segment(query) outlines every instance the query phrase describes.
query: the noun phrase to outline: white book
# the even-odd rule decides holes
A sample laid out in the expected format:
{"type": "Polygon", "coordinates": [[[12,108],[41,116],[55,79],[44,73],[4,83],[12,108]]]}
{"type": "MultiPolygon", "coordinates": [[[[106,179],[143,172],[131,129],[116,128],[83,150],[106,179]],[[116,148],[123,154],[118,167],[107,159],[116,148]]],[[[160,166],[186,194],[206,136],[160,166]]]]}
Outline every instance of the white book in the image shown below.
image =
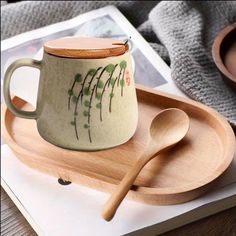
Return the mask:
{"type": "MultiPolygon", "coordinates": [[[[3,144],[1,148],[1,185],[34,229],[38,235],[56,236],[93,235],[138,235],[142,234],[149,235],[156,235],[167,231],[236,205],[236,154],[232,163],[213,190],[199,198],[187,203],[167,206],[153,206],[124,199],[112,222],[105,222],[100,215],[103,207],[110,194],[101,192],[82,186],[73,183],[65,186],[59,184],[57,179],[29,168],[19,161],[7,145],[3,144]]],[[[185,96],[176,86],[171,78],[170,69],[145,40],[118,10],[112,6],[103,8],[86,13],[67,21],[55,24],[16,36],[1,42],[1,53],[2,59],[1,78],[10,63],[18,58],[31,57],[41,59],[43,42],[55,38],[71,35],[105,37],[113,37],[125,40],[131,36],[130,43],[136,82],[140,83],[153,88],[180,96],[185,96]],[[142,80],[142,69],[144,65],[150,69],[146,81],[142,80]]],[[[20,68],[13,77],[11,87],[14,94],[35,105],[38,83],[38,71],[27,68],[20,68]]]]}
{"type": "Polygon", "coordinates": [[[128,234],[133,235],[155,235],[159,234],[204,217],[234,206],[236,205],[236,157],[219,184],[210,192],[195,200],[182,204],[166,206],[155,206],[124,199],[115,216],[111,222],[106,222],[101,216],[101,212],[105,203],[109,197],[109,194],[101,192],[82,186],[73,183],[65,186],[59,184],[56,179],[31,169],[20,162],[6,144],[2,148],[2,159],[1,182],[2,186],[11,198],[37,233],[38,235],[55,236],[62,236],[95,235],[99,236],[122,235],[128,234]]]}

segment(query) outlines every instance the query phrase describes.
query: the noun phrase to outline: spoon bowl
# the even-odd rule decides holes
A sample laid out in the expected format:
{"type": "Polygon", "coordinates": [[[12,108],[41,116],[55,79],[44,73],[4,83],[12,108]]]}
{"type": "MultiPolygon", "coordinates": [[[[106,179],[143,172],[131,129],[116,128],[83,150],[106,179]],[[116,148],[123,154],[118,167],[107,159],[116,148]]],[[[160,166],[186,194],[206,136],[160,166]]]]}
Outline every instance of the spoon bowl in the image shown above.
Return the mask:
{"type": "Polygon", "coordinates": [[[137,161],[135,165],[128,172],[122,180],[115,191],[111,196],[105,206],[103,210],[102,215],[105,220],[110,221],[113,217],[116,211],[123,199],[126,195],[134,182],[136,178],[142,169],[147,163],[161,152],[170,148],[184,138],[189,128],[189,118],[185,112],[179,109],[175,108],[170,108],[160,112],[153,120],[150,127],[150,138],[148,143],[143,153],[137,161]]]}
{"type": "Polygon", "coordinates": [[[187,132],[189,128],[189,118],[187,114],[183,111],[179,109],[175,108],[169,108],[171,109],[166,109],[160,112],[153,120],[150,127],[150,131],[151,141],[160,143],[163,147],[166,146],[173,145],[180,141],[185,135],[187,132]]]}

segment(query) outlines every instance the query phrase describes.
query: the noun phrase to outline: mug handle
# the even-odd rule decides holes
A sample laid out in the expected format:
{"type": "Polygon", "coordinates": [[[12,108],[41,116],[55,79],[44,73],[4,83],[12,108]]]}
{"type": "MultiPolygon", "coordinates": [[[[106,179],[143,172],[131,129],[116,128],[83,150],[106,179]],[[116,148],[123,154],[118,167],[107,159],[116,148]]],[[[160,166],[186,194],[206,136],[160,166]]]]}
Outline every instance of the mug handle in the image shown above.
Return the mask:
{"type": "Polygon", "coordinates": [[[12,102],[10,94],[10,83],[12,75],[16,69],[23,66],[27,66],[36,68],[40,70],[41,68],[41,61],[39,61],[32,59],[21,59],[17,60],[10,65],[6,71],[4,79],[3,90],[5,102],[9,110],[15,115],[22,118],[31,119],[36,119],[37,117],[36,110],[34,111],[24,111],[17,108],[12,102]]]}

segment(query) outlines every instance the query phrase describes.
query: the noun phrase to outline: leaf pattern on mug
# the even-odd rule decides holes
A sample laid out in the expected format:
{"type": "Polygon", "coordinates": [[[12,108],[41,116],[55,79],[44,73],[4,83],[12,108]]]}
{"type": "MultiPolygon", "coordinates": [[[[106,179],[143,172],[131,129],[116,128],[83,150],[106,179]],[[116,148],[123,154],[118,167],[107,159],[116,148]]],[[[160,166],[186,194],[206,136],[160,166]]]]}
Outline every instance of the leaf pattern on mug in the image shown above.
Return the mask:
{"type": "Polygon", "coordinates": [[[91,144],[92,142],[92,134],[91,130],[92,126],[91,121],[92,112],[93,108],[93,103],[95,109],[93,112],[99,112],[100,122],[104,121],[102,115],[104,107],[104,96],[107,92],[109,107],[108,106],[109,112],[112,112],[112,102],[116,97],[115,88],[120,89],[121,96],[123,96],[123,89],[126,83],[129,87],[130,82],[130,78],[126,71],[127,63],[125,60],[123,60],[117,64],[110,63],[104,67],[93,68],[89,69],[85,76],[80,73],[75,74],[74,79],[71,86],[67,91],[68,97],[68,110],[72,109],[71,108],[71,103],[74,104],[74,110],[73,115],[74,119],[70,123],[74,129],[75,135],[77,140],[79,140],[79,129],[77,119],[84,119],[87,121],[82,126],[82,128],[86,129],[88,133],[88,138],[91,144]],[[80,113],[82,113],[84,118],[78,116],[80,109],[83,109],[80,113]],[[116,70],[117,72],[117,76],[113,77],[116,70]],[[92,102],[94,98],[96,101],[92,102]]]}

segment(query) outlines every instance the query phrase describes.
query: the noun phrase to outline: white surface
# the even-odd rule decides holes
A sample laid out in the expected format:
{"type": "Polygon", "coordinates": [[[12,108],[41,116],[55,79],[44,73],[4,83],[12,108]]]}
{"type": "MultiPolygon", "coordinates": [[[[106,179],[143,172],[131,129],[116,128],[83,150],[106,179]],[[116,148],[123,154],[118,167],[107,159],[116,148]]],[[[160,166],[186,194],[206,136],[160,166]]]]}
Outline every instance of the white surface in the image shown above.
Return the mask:
{"type": "Polygon", "coordinates": [[[193,201],[183,204],[168,206],[155,206],[124,200],[118,210],[113,220],[109,223],[103,220],[100,214],[105,203],[110,195],[89,188],[74,184],[63,186],[59,184],[55,178],[42,174],[31,169],[20,162],[14,155],[7,145],[2,145],[2,160],[1,173],[3,182],[10,186],[10,190],[16,197],[15,201],[23,207],[27,218],[39,235],[45,235],[50,236],[55,235],[60,236],[71,235],[69,236],[87,235],[100,235],[104,236],[109,235],[122,235],[149,226],[155,225],[153,230],[158,232],[158,223],[162,222],[211,202],[221,199],[236,195],[236,156],[224,179],[223,178],[219,189],[193,201]],[[224,188],[221,186],[229,186],[224,188]]]}

